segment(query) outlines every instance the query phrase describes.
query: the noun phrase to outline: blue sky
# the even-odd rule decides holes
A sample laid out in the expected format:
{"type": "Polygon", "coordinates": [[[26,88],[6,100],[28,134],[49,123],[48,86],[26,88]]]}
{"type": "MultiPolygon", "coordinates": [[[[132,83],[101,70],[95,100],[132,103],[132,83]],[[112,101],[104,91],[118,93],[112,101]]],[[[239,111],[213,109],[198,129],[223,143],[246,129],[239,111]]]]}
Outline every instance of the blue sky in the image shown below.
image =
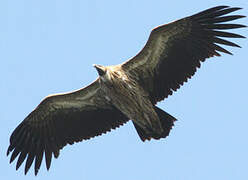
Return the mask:
{"type": "MultiPolygon", "coordinates": [[[[13,0],[0,2],[0,57],[1,61],[0,74],[1,79],[0,88],[1,95],[0,110],[1,127],[0,135],[1,139],[0,158],[0,179],[34,179],[33,167],[25,177],[23,165],[19,171],[15,171],[15,162],[10,165],[6,156],[6,151],[9,144],[9,137],[14,129],[39,103],[48,94],[71,91],[85,86],[97,78],[97,74],[92,64],[101,64],[105,65],[118,64],[134,56],[144,45],[152,28],[198,12],[217,5],[225,5],[243,7],[237,14],[248,15],[248,0],[223,0],[216,2],[216,0],[198,1],[192,0],[180,2],[159,0],[155,1],[105,1],[87,0],[83,1],[47,0],[13,0]]],[[[246,38],[234,41],[243,47],[242,49],[234,48],[228,48],[235,56],[225,55],[219,58],[208,59],[198,71],[194,77],[172,96],[157,105],[178,119],[169,137],[159,141],[141,142],[131,122],[112,132],[88,141],[66,146],[62,151],[58,159],[53,159],[50,171],[46,171],[44,161],[38,175],[35,179],[39,180],[62,179],[85,179],[89,180],[102,179],[140,179],[145,180],[156,179],[183,180],[236,179],[243,180],[248,179],[247,164],[248,160],[247,121],[248,96],[247,71],[248,63],[247,58],[248,46],[246,38]]],[[[247,28],[234,31],[248,37],[247,28]]],[[[247,18],[236,22],[247,24],[247,18]]]]}

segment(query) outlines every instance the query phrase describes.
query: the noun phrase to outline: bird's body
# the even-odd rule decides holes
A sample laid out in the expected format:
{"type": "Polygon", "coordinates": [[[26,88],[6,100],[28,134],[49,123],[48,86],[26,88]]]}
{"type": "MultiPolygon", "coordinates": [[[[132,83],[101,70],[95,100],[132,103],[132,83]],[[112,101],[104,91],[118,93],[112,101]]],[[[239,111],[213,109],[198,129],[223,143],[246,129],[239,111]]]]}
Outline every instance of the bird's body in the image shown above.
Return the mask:
{"type": "Polygon", "coordinates": [[[112,104],[130,119],[141,127],[149,134],[153,132],[160,134],[164,131],[163,130],[158,116],[154,109],[154,105],[150,101],[148,94],[136,81],[136,80],[131,77],[127,74],[123,70],[121,66],[110,66],[108,67],[103,67],[106,71],[105,75],[101,76],[99,80],[100,82],[100,87],[104,94],[103,96],[112,104]]]}
{"type": "Polygon", "coordinates": [[[167,137],[174,124],[175,118],[156,106],[156,103],[166,98],[179,88],[192,77],[203,62],[208,58],[215,56],[220,56],[219,52],[230,54],[230,52],[218,45],[219,44],[237,47],[241,46],[221,38],[244,38],[243,36],[221,30],[231,29],[245,27],[245,25],[225,23],[234,20],[245,17],[245,16],[236,15],[224,16],[241,8],[231,8],[227,6],[218,6],[168,24],[163,25],[153,29],[145,46],[138,54],[129,60],[121,64],[112,66],[105,66],[95,65],[99,75],[99,78],[86,87],[73,92],[48,96],[19,124],[10,137],[10,144],[7,151],[7,155],[11,153],[10,163],[17,157],[16,169],[18,169],[26,158],[25,169],[26,174],[34,160],[35,175],[37,174],[44,155],[47,169],[49,169],[51,164],[52,156],[57,158],[61,149],[66,145],[92,138],[119,127],[131,119],[139,136],[142,141],[153,139],[158,139],[167,137]]]}

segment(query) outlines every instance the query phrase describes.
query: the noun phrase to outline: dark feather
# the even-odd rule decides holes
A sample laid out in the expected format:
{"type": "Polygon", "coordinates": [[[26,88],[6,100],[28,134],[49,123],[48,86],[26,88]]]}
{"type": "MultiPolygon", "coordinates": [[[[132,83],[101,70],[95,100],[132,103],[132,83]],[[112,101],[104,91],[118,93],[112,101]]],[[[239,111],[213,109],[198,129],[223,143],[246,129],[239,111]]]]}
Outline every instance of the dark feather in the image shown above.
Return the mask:
{"type": "Polygon", "coordinates": [[[227,16],[214,18],[202,19],[201,19],[197,22],[201,23],[202,23],[202,22],[206,24],[219,23],[224,22],[231,21],[242,18],[246,17],[247,16],[238,15],[234,15],[232,16],[227,16]]]}
{"type": "Polygon", "coordinates": [[[47,170],[51,169],[50,168],[52,157],[52,151],[50,149],[49,144],[46,144],[45,151],[46,166],[47,170]]]}
{"type": "Polygon", "coordinates": [[[237,34],[228,32],[220,31],[213,30],[208,33],[214,35],[212,36],[217,36],[231,38],[246,38],[244,36],[237,34]]]}
{"type": "Polygon", "coordinates": [[[196,15],[198,14],[191,16],[191,17],[195,19],[195,20],[209,18],[214,18],[230,13],[241,9],[243,8],[225,8],[227,9],[221,8],[221,10],[213,11],[206,13],[206,12],[204,13],[203,11],[202,15],[196,15]]]}
{"type": "Polygon", "coordinates": [[[220,10],[225,8],[229,8],[229,6],[219,6],[211,8],[210,8],[201,12],[198,13],[192,16],[198,17],[202,17],[201,18],[205,16],[214,12],[216,12],[220,10]]]}
{"type": "Polygon", "coordinates": [[[216,37],[214,37],[213,40],[214,44],[215,43],[221,44],[229,46],[237,47],[242,48],[240,46],[234,43],[220,38],[216,37]]]}
{"type": "Polygon", "coordinates": [[[232,53],[219,45],[217,44],[222,44],[230,46],[239,47],[240,46],[228,40],[222,39],[222,37],[233,38],[245,38],[238,34],[231,33],[217,30],[224,30],[247,27],[245,25],[237,24],[230,24],[227,22],[246,17],[239,15],[232,15],[224,16],[230,13],[242,9],[240,8],[231,8],[227,6],[219,6],[201,12],[186,18],[164,25],[158,27],[152,31],[148,40],[144,48],[133,58],[122,65],[123,69],[129,73],[131,77],[139,76],[138,82],[149,94],[151,101],[155,104],[172,94],[172,91],[176,91],[185,82],[195,74],[197,67],[200,67],[200,62],[204,62],[207,58],[215,56],[220,56],[220,52],[232,55],[232,53]],[[152,75],[147,73],[151,71],[151,66],[154,67],[152,75]],[[139,66],[135,64],[143,64],[139,66]]]}
{"type": "Polygon", "coordinates": [[[26,151],[22,151],[20,155],[19,156],[16,166],[16,170],[18,170],[20,166],[23,162],[25,159],[27,155],[27,152],[26,151]]]}
{"type": "MultiPolygon", "coordinates": [[[[134,58],[118,66],[131,79],[136,81],[148,94],[151,102],[154,104],[170,95],[178,89],[194,75],[196,71],[207,58],[215,56],[220,56],[220,53],[233,54],[219,45],[224,45],[236,47],[240,46],[228,40],[221,38],[244,38],[244,36],[228,32],[218,30],[225,30],[246,27],[240,24],[229,24],[228,22],[245,17],[240,15],[226,15],[242,8],[231,8],[227,6],[218,6],[201,12],[194,15],[153,29],[145,46],[134,58]]],[[[128,121],[128,118],[114,106],[110,102],[106,101],[99,84],[99,80],[97,80],[85,88],[70,93],[51,96],[44,99],[37,108],[30,113],[19,126],[15,129],[10,138],[10,144],[7,150],[7,155],[11,154],[10,163],[18,157],[16,168],[17,170],[26,158],[25,171],[25,175],[27,173],[34,161],[35,176],[37,174],[42,162],[43,156],[45,155],[47,171],[50,168],[52,157],[59,158],[60,151],[66,144],[73,144],[108,132],[122,125],[128,121]]],[[[165,133],[158,135],[156,132],[152,135],[137,127],[136,128],[142,140],[153,138],[157,139],[168,135],[175,118],[162,111],[157,109],[156,111],[159,117],[165,121],[161,122],[165,133]]]]}
{"type": "Polygon", "coordinates": [[[241,28],[246,27],[245,25],[235,24],[208,24],[206,25],[202,25],[203,28],[210,29],[230,29],[241,28]]]}
{"type": "Polygon", "coordinates": [[[10,159],[10,163],[14,161],[13,160],[17,157],[20,152],[17,148],[13,151],[13,152],[10,159]]]}
{"type": "Polygon", "coordinates": [[[29,152],[26,162],[25,169],[24,174],[25,172],[25,176],[26,175],[32,164],[35,157],[34,151],[35,151],[34,147],[30,149],[29,152]]]}
{"type": "Polygon", "coordinates": [[[25,119],[13,132],[10,139],[10,145],[7,151],[7,154],[12,153],[10,160],[11,163],[15,158],[19,156],[16,166],[17,170],[26,158],[25,173],[27,173],[34,161],[35,161],[34,165],[35,175],[37,175],[42,162],[43,156],[45,153],[46,165],[48,170],[50,167],[53,153],[55,158],[57,158],[61,149],[67,144],[71,144],[100,135],[118,127],[128,121],[128,118],[113,106],[105,102],[105,98],[101,96],[100,92],[97,91],[98,87],[98,81],[96,81],[88,87],[75,92],[61,95],[51,96],[42,101],[38,107],[32,112],[25,119]],[[80,96],[80,101],[76,99],[80,96]]]}

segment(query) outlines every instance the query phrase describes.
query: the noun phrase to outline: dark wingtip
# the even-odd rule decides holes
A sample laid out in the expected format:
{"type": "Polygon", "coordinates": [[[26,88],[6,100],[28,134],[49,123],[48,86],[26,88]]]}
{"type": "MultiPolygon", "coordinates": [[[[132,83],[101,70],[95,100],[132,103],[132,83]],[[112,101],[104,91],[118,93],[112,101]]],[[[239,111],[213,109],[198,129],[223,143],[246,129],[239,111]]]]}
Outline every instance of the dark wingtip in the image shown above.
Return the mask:
{"type": "Polygon", "coordinates": [[[25,175],[26,175],[30,168],[33,162],[34,158],[34,154],[32,153],[30,154],[29,154],[27,159],[26,161],[25,168],[25,172],[24,170],[25,175]]]}
{"type": "Polygon", "coordinates": [[[232,10],[230,11],[233,12],[243,9],[244,8],[238,7],[230,7],[226,9],[232,10]]]}
{"type": "Polygon", "coordinates": [[[50,167],[51,164],[46,164],[47,171],[49,171],[50,167]]]}
{"type": "Polygon", "coordinates": [[[239,19],[247,17],[248,16],[242,15],[237,15],[239,19]]]}
{"type": "Polygon", "coordinates": [[[21,165],[19,162],[17,165],[16,163],[16,172],[18,170],[21,165]]]}
{"type": "Polygon", "coordinates": [[[228,6],[222,5],[224,6],[218,6],[207,9],[193,15],[190,17],[199,17],[206,14],[214,12],[227,8],[229,8],[229,6],[228,6]]]}
{"type": "Polygon", "coordinates": [[[44,162],[46,162],[46,166],[47,170],[49,170],[51,165],[52,157],[52,152],[48,150],[46,150],[45,153],[45,157],[46,161],[44,162]]]}
{"type": "Polygon", "coordinates": [[[228,32],[220,31],[212,30],[212,34],[215,36],[218,36],[228,38],[247,38],[243,36],[238,34],[228,32]]]}
{"type": "Polygon", "coordinates": [[[20,152],[16,149],[15,149],[11,156],[9,163],[12,163],[18,155],[20,152]]]}
{"type": "Polygon", "coordinates": [[[9,154],[12,150],[11,151],[11,146],[9,146],[6,153],[7,157],[9,154]]]}
{"type": "Polygon", "coordinates": [[[16,164],[16,169],[17,171],[25,159],[27,154],[24,152],[23,151],[20,155],[16,164]]]}
{"type": "Polygon", "coordinates": [[[35,170],[35,175],[36,177],[39,171],[39,168],[38,168],[36,169],[35,170]]]}
{"type": "Polygon", "coordinates": [[[24,174],[26,175],[30,167],[25,166],[24,174]]]}
{"type": "Polygon", "coordinates": [[[193,15],[190,17],[196,20],[207,18],[210,18],[215,17],[215,18],[219,17],[223,17],[223,15],[224,15],[243,9],[239,7],[232,7],[234,8],[227,6],[216,6],[218,7],[214,7],[203,11],[193,15]]]}
{"type": "Polygon", "coordinates": [[[240,10],[244,8],[238,7],[234,7],[233,9],[240,10]]]}

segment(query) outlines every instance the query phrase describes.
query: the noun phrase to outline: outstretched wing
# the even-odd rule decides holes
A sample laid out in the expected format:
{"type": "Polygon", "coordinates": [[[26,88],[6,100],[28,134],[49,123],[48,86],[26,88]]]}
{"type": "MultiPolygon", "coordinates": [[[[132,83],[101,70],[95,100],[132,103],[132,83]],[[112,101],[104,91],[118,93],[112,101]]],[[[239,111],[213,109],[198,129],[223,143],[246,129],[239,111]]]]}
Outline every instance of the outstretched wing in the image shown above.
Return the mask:
{"type": "Polygon", "coordinates": [[[222,23],[245,17],[238,15],[222,16],[240,9],[242,8],[230,8],[227,6],[219,6],[204,11],[194,15],[153,29],[145,46],[134,58],[122,64],[122,68],[131,76],[136,79],[143,88],[149,92],[150,98],[154,104],[159,101],[162,100],[172,94],[172,92],[177,90],[181,85],[194,75],[196,69],[200,67],[200,62],[203,62],[207,58],[215,56],[220,56],[219,52],[230,54],[232,53],[216,44],[221,44],[230,46],[239,47],[239,45],[223,39],[221,37],[234,38],[245,38],[240,35],[219,30],[231,29],[245,27],[244,25],[236,24],[228,24],[222,23]]]}
{"type": "Polygon", "coordinates": [[[51,96],[44,99],[35,110],[30,113],[19,126],[15,129],[10,138],[10,145],[7,151],[7,155],[12,152],[10,163],[19,155],[16,166],[17,170],[26,158],[25,175],[35,159],[35,175],[37,174],[43,158],[44,153],[45,154],[46,166],[49,170],[53,153],[55,158],[59,157],[59,152],[65,145],[74,143],[100,135],[118,127],[128,121],[128,118],[105,100],[101,93],[98,80],[87,87],[71,93],[51,96]]]}

